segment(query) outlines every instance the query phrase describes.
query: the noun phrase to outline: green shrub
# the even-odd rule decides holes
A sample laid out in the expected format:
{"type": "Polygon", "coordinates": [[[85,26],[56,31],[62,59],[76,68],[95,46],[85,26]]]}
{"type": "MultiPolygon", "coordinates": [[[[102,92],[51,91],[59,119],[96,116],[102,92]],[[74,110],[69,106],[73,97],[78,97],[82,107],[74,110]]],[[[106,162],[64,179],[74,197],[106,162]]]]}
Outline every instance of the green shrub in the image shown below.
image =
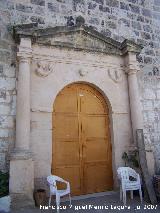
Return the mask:
{"type": "Polygon", "coordinates": [[[0,197],[2,197],[8,195],[9,191],[9,174],[8,173],[4,173],[0,171],[0,197]]]}

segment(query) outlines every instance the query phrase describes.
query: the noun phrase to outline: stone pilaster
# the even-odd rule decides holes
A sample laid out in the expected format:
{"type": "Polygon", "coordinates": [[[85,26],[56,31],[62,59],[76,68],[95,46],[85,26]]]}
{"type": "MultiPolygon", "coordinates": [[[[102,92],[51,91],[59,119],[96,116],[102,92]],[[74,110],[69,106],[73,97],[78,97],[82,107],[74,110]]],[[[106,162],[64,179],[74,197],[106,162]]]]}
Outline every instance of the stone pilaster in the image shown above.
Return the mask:
{"type": "Polygon", "coordinates": [[[33,183],[34,177],[33,166],[33,162],[31,153],[30,148],[30,62],[32,55],[31,40],[27,38],[21,38],[19,49],[17,56],[19,64],[18,76],[17,87],[17,103],[16,108],[17,106],[16,115],[16,140],[15,147],[10,156],[10,192],[12,200],[15,204],[16,199],[20,203],[24,204],[24,198],[25,200],[25,204],[28,199],[28,203],[32,203],[33,193],[33,183]]]}
{"type": "Polygon", "coordinates": [[[136,145],[136,129],[143,129],[143,123],[142,108],[140,100],[140,94],[138,86],[137,75],[137,73],[139,70],[138,62],[136,60],[136,55],[133,53],[128,53],[128,54],[126,57],[126,72],[128,76],[128,87],[129,95],[130,107],[131,119],[133,135],[134,142],[136,145]]]}

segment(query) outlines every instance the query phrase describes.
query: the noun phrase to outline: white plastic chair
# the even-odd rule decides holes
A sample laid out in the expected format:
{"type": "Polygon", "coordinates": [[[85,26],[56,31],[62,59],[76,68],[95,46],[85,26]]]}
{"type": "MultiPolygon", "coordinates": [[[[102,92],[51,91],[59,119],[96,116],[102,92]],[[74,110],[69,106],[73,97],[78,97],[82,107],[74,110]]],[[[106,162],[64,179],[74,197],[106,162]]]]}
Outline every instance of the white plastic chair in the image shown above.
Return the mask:
{"type": "Polygon", "coordinates": [[[138,173],[136,173],[136,171],[129,167],[119,167],[117,171],[120,182],[120,199],[121,201],[123,196],[123,202],[125,206],[126,204],[126,191],[130,191],[131,195],[131,199],[133,199],[133,190],[139,190],[139,193],[141,202],[142,204],[142,193],[141,186],[140,177],[138,173]],[[135,179],[134,180],[130,180],[129,178],[131,177],[135,179]]]}
{"type": "Polygon", "coordinates": [[[51,199],[52,195],[55,195],[56,197],[57,212],[59,212],[60,201],[60,197],[64,196],[68,194],[69,195],[70,205],[71,205],[70,187],[70,183],[59,177],[54,175],[51,175],[47,177],[47,182],[49,183],[50,187],[50,191],[49,204],[50,207],[51,203],[51,199]],[[66,184],[67,186],[68,187],[64,190],[58,190],[57,187],[57,183],[55,182],[62,182],[66,184]]]}

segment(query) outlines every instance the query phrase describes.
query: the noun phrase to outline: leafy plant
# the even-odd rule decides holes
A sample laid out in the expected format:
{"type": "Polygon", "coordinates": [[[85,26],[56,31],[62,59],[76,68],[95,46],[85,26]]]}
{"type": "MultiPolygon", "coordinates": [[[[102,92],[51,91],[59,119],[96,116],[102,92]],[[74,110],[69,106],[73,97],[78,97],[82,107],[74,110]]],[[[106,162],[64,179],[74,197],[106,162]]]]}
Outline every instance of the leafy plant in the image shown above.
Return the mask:
{"type": "Polygon", "coordinates": [[[133,166],[137,168],[139,168],[138,153],[137,151],[133,151],[131,152],[129,153],[131,154],[127,154],[126,152],[123,153],[122,158],[125,162],[125,166],[127,166],[127,164],[131,166],[133,166]]]}
{"type": "Polygon", "coordinates": [[[124,159],[125,165],[126,167],[127,165],[128,159],[128,155],[125,151],[122,156],[123,161],[124,159]]]}
{"type": "Polygon", "coordinates": [[[9,191],[9,174],[8,173],[4,173],[0,171],[0,197],[2,197],[8,195],[9,191]]]}

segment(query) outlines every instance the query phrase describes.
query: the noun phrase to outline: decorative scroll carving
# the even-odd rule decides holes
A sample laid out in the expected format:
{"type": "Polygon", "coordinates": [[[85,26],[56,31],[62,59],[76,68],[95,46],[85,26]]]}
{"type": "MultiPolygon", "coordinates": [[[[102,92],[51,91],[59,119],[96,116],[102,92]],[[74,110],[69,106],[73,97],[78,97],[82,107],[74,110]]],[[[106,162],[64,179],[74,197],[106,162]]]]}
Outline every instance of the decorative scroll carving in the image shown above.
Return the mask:
{"type": "Polygon", "coordinates": [[[110,78],[112,80],[116,83],[120,82],[122,79],[122,75],[120,71],[114,68],[113,70],[112,68],[110,69],[109,67],[108,71],[108,75],[110,78]]]}
{"type": "Polygon", "coordinates": [[[48,76],[52,71],[53,73],[53,63],[50,62],[38,61],[36,65],[37,66],[35,70],[36,74],[41,77],[45,77],[48,76]]]}
{"type": "Polygon", "coordinates": [[[88,71],[85,69],[79,69],[78,71],[80,76],[82,77],[87,75],[88,71]]]}

